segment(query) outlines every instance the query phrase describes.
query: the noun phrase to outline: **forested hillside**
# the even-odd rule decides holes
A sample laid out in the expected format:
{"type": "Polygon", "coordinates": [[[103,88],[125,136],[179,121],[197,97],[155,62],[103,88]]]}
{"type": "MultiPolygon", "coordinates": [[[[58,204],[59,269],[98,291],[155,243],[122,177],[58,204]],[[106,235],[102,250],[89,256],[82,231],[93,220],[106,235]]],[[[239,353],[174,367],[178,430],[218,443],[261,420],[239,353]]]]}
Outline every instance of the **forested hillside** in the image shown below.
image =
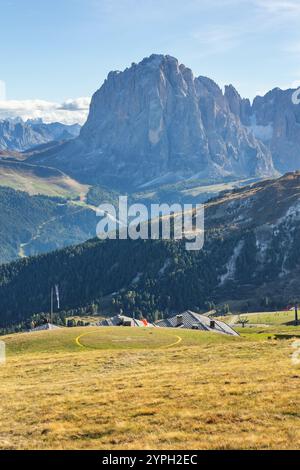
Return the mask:
{"type": "Polygon", "coordinates": [[[77,244],[91,237],[95,234],[95,229],[97,221],[95,214],[92,210],[79,206],[62,198],[52,198],[44,196],[31,196],[24,192],[18,191],[0,186],[0,263],[7,262],[15,259],[19,256],[26,256],[49,251],[69,245],[73,244],[77,244]]]}
{"type": "Polygon", "coordinates": [[[92,240],[78,246],[0,266],[1,327],[30,318],[31,314],[49,311],[49,292],[52,284],[59,284],[61,293],[61,306],[63,310],[84,308],[94,303],[101,313],[106,314],[105,305],[110,301],[113,308],[124,311],[129,314],[142,315],[152,318],[185,309],[206,308],[213,303],[234,305],[240,309],[257,308],[283,307],[300,295],[299,276],[300,252],[300,239],[299,235],[300,215],[299,197],[300,191],[300,173],[293,173],[274,181],[266,181],[247,188],[236,190],[206,204],[206,229],[204,250],[187,252],[183,241],[111,240],[102,241],[92,240]]]}

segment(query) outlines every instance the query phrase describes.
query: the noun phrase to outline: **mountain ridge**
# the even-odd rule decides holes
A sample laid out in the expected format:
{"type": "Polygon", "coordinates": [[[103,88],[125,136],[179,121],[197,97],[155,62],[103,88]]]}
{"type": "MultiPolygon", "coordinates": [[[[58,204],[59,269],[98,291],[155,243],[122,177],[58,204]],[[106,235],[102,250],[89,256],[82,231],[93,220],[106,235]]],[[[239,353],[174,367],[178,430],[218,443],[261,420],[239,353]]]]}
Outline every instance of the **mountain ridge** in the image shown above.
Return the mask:
{"type": "Polygon", "coordinates": [[[292,102],[293,89],[283,90],[277,87],[262,96],[256,96],[252,102],[247,98],[242,98],[233,85],[226,85],[224,91],[210,78],[203,76],[194,76],[192,71],[170,55],[153,54],[138,63],[134,63],[123,71],[112,71],[92,99],[88,119],[75,138],[43,148],[43,144],[37,147],[33,154],[28,153],[27,157],[35,162],[57,167],[88,184],[102,184],[115,189],[126,190],[136,189],[157,180],[166,183],[173,183],[195,177],[200,178],[215,178],[217,182],[229,175],[240,178],[277,176],[281,173],[300,169],[300,106],[292,102]]]}
{"type": "Polygon", "coordinates": [[[47,144],[52,141],[68,140],[77,137],[81,128],[78,124],[72,125],[67,125],[57,122],[49,123],[45,123],[40,119],[23,121],[21,118],[15,118],[13,119],[8,119],[0,120],[0,150],[4,150],[21,152],[28,151],[33,148],[43,144],[47,144]]]}
{"type": "Polygon", "coordinates": [[[57,166],[88,183],[102,183],[115,186],[136,187],[156,178],[167,177],[169,182],[179,181],[193,176],[222,178],[229,175],[244,177],[255,176],[266,177],[276,175],[270,150],[264,143],[256,138],[242,122],[239,114],[233,112],[233,107],[227,92],[223,92],[213,80],[205,77],[195,77],[190,69],[181,64],[174,57],[154,54],[137,64],[133,64],[122,72],[110,72],[101,87],[93,96],[87,121],[80,131],[79,137],[60,148],[32,157],[39,162],[51,161],[51,166],[57,166]]]}

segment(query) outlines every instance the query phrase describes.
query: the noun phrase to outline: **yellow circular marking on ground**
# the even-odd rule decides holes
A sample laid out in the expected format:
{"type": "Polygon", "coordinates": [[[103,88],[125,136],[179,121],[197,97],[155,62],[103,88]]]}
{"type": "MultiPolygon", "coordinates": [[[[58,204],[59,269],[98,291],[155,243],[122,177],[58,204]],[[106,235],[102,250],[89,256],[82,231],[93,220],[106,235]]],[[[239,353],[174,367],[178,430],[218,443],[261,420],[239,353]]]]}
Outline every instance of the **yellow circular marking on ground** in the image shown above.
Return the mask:
{"type": "Polygon", "coordinates": [[[95,333],[99,332],[97,331],[99,330],[94,330],[96,331],[92,331],[84,333],[78,336],[75,340],[76,344],[80,347],[85,348],[87,348],[87,346],[83,345],[80,341],[82,337],[95,333]]]}
{"type": "MultiPolygon", "coordinates": [[[[97,333],[99,333],[100,330],[94,330],[82,334],[77,337],[76,336],[75,342],[78,346],[82,348],[87,349],[91,348],[92,349],[97,349],[89,346],[87,346],[81,343],[81,339],[86,336],[97,333]]],[[[177,338],[178,339],[174,342],[170,344],[161,346],[155,349],[166,348],[170,348],[177,345],[182,342],[182,337],[181,337],[177,335],[167,335],[170,336],[177,338]]]]}
{"type": "Polygon", "coordinates": [[[172,335],[172,336],[177,338],[176,342],[173,343],[165,346],[160,347],[162,348],[169,348],[174,346],[178,344],[182,341],[182,337],[181,337],[177,335],[172,335]]]}

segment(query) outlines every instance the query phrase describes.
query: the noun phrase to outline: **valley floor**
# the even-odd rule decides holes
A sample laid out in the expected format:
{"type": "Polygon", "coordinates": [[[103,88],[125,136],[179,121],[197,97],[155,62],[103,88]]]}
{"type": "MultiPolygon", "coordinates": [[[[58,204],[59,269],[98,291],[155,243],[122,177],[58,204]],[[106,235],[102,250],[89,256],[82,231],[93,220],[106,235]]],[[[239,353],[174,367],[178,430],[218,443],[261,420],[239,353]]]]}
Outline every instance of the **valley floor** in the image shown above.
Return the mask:
{"type": "MultiPolygon", "coordinates": [[[[274,329],[244,329],[240,338],[183,330],[162,330],[114,328],[71,328],[57,331],[15,335],[2,338],[7,346],[8,357],[6,365],[0,366],[1,418],[0,449],[273,449],[300,448],[300,366],[292,364],[291,355],[294,351],[292,337],[276,337],[274,329]]],[[[300,334],[300,328],[282,327],[280,331],[286,334],[300,334]]]]}

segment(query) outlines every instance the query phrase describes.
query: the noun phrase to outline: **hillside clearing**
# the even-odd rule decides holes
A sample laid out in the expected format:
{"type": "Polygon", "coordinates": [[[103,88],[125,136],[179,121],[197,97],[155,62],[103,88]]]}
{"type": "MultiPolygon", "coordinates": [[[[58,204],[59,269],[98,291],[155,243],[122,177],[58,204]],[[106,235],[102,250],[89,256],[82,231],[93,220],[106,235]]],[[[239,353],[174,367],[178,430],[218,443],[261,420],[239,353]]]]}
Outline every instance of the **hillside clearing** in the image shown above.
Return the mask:
{"type": "MultiPolygon", "coordinates": [[[[0,449],[226,449],[241,448],[245,449],[300,448],[300,400],[299,395],[300,369],[291,363],[292,339],[274,340],[275,329],[248,331],[240,338],[183,330],[153,330],[154,340],[152,349],[144,340],[150,329],[115,328],[100,328],[97,342],[97,333],[85,336],[85,349],[75,344],[78,336],[98,330],[94,328],[70,328],[57,331],[12,335],[2,338],[7,344],[8,359],[6,365],[0,367],[1,414],[0,449]],[[168,335],[180,335],[182,341],[174,347],[165,347],[172,338],[168,335]],[[123,338],[135,338],[129,349],[124,346],[123,338]],[[112,336],[120,340],[113,343],[112,336]]],[[[299,335],[299,329],[283,327],[281,331],[299,335]]]]}
{"type": "Polygon", "coordinates": [[[53,197],[63,197],[72,198],[85,197],[89,189],[89,185],[82,184],[60,171],[53,168],[32,165],[22,162],[12,162],[0,161],[0,186],[11,187],[12,189],[24,191],[31,195],[45,195],[53,197]]]}

